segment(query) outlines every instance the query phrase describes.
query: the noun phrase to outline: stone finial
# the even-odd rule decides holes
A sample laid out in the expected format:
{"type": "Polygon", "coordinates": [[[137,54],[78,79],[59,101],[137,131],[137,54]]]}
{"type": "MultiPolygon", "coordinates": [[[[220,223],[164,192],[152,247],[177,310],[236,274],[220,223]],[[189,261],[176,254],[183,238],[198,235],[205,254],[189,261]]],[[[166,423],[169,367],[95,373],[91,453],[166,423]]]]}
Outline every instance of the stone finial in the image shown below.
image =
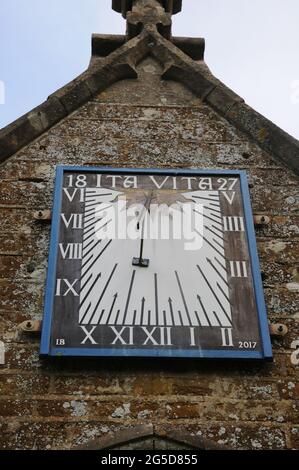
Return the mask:
{"type": "Polygon", "coordinates": [[[127,35],[129,40],[139,34],[145,27],[155,27],[160,33],[162,35],[168,39],[171,37],[171,24],[172,26],[171,16],[181,11],[182,5],[182,0],[112,0],[112,8],[116,11],[122,13],[123,17],[127,19],[127,35]]]}
{"type": "MultiPolygon", "coordinates": [[[[133,3],[137,3],[136,0],[112,0],[112,9],[118,12],[122,14],[125,19],[128,11],[132,11],[133,3]]],[[[159,2],[164,8],[166,12],[172,14],[170,15],[175,14],[180,12],[182,8],[182,0],[158,0],[159,2]]]]}

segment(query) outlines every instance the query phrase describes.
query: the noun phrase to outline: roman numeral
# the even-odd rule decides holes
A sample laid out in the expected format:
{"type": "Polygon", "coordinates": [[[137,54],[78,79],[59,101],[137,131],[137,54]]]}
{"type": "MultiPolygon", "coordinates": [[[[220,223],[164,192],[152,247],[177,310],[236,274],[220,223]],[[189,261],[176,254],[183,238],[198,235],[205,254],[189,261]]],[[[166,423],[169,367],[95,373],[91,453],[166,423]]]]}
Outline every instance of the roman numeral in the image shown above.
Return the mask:
{"type": "Polygon", "coordinates": [[[244,219],[243,217],[223,217],[224,231],[233,232],[245,232],[244,219]]]}
{"type": "Polygon", "coordinates": [[[154,327],[150,330],[146,327],[142,327],[143,332],[145,333],[146,337],[143,343],[144,346],[150,344],[156,346],[172,346],[171,329],[170,327],[154,327]]]}
{"type": "Polygon", "coordinates": [[[80,194],[80,198],[79,199],[80,202],[84,202],[84,193],[85,189],[83,189],[75,188],[71,190],[68,188],[63,188],[64,193],[69,201],[70,202],[72,202],[77,195],[78,194],[80,194]]]}
{"type": "Polygon", "coordinates": [[[79,296],[74,287],[78,281],[78,279],[76,279],[72,282],[71,282],[67,279],[57,279],[56,286],[56,296],[62,296],[64,297],[71,293],[75,296],[79,296]]]}
{"type": "Polygon", "coordinates": [[[159,184],[156,180],[154,176],[149,176],[149,177],[158,189],[161,189],[167,181],[169,178],[169,176],[165,177],[165,178],[161,184],[159,184]]]}
{"type": "Polygon", "coordinates": [[[223,195],[230,205],[232,205],[234,201],[236,193],[237,192],[232,192],[230,196],[228,192],[224,192],[222,193],[223,195]]]}
{"type": "Polygon", "coordinates": [[[111,329],[115,335],[115,338],[111,344],[113,345],[117,344],[118,340],[122,345],[134,345],[134,331],[133,327],[122,327],[119,332],[116,327],[112,326],[110,326],[111,329]],[[123,333],[128,333],[128,335],[125,340],[123,336],[125,334],[123,333]]]}
{"type": "Polygon", "coordinates": [[[76,259],[82,259],[82,243],[70,243],[66,244],[60,243],[59,246],[60,252],[63,259],[67,259],[71,260],[76,259]]]}
{"type": "Polygon", "coordinates": [[[66,228],[78,229],[82,229],[83,227],[83,214],[71,214],[68,218],[64,215],[66,214],[61,214],[62,219],[66,228]]]}
{"type": "Polygon", "coordinates": [[[82,344],[84,344],[89,340],[91,344],[97,344],[97,343],[92,336],[92,334],[95,330],[98,327],[96,326],[92,327],[89,332],[86,327],[80,325],[81,330],[82,329],[86,336],[85,337],[81,343],[82,344]]]}
{"type": "Polygon", "coordinates": [[[231,276],[235,278],[246,278],[248,277],[247,262],[245,261],[230,261],[230,266],[231,276]]]}
{"type": "Polygon", "coordinates": [[[221,332],[222,344],[223,347],[233,347],[232,329],[230,328],[221,328],[221,332]]]}

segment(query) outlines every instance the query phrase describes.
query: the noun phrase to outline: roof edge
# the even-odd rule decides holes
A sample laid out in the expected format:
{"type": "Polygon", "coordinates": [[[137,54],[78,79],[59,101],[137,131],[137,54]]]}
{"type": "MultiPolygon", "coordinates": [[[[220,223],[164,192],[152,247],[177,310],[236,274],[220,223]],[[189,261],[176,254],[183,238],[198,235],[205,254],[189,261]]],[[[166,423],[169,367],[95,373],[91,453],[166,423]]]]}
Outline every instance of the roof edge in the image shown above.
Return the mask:
{"type": "Polygon", "coordinates": [[[165,39],[157,32],[143,30],[141,34],[123,45],[105,58],[95,58],[96,63],[92,64],[88,70],[67,85],[50,96],[47,101],[6,127],[0,130],[0,163],[16,153],[22,148],[40,136],[54,125],[84,104],[96,94],[102,91],[117,81],[128,78],[138,78],[134,66],[149,53],[157,59],[166,68],[161,78],[178,81],[187,87],[220,115],[255,142],[258,146],[299,175],[299,141],[293,137],[246,104],[244,100],[212,75],[206,64],[202,61],[195,61],[173,43],[165,39]]]}
{"type": "MultiPolygon", "coordinates": [[[[265,117],[256,111],[244,102],[239,104],[235,102],[228,112],[222,115],[237,128],[253,139],[262,149],[275,157],[292,170],[299,175],[299,141],[265,117]]],[[[217,111],[221,114],[221,104],[215,103],[216,95],[216,89],[207,99],[207,102],[217,111]]]]}
{"type": "Polygon", "coordinates": [[[4,128],[0,130],[0,163],[4,161],[44,133],[64,118],[84,104],[96,94],[101,92],[111,84],[123,79],[133,78],[137,78],[137,74],[133,67],[127,63],[123,63],[110,67],[102,68],[100,73],[91,69],[86,72],[81,76],[49,96],[47,100],[35,108],[4,128]]]}
{"type": "Polygon", "coordinates": [[[132,39],[132,40],[111,54],[105,59],[101,59],[95,64],[89,67],[86,71],[66,85],[49,96],[47,100],[32,110],[26,113],[15,121],[0,130],[0,164],[47,131],[53,126],[83,105],[94,96],[104,90],[112,84],[120,80],[133,78],[137,78],[137,74],[130,60],[131,55],[136,49],[138,58],[147,52],[148,47],[145,35],[132,39]]]}
{"type": "Polygon", "coordinates": [[[184,70],[173,65],[164,73],[163,79],[178,80],[190,89],[215,111],[235,127],[246,135],[256,143],[262,150],[266,151],[299,175],[299,141],[268,119],[249,106],[242,98],[213,76],[201,65],[201,70],[200,74],[192,73],[187,66],[184,70]]]}
{"type": "Polygon", "coordinates": [[[167,59],[170,64],[164,73],[162,78],[179,81],[190,89],[194,94],[200,98],[220,115],[255,142],[261,149],[269,153],[279,161],[284,164],[299,176],[299,141],[245,103],[244,99],[226,86],[211,73],[205,62],[197,62],[192,60],[175,47],[175,46],[161,36],[155,35],[156,47],[153,52],[157,59],[167,47],[168,55],[167,59]]]}
{"type": "MultiPolygon", "coordinates": [[[[93,34],[92,37],[92,59],[95,57],[106,57],[115,51],[126,43],[127,39],[125,35],[94,34],[93,34]]],[[[205,44],[205,38],[172,37],[171,37],[170,41],[179,49],[191,58],[196,61],[200,61],[204,60],[205,44]]]]}

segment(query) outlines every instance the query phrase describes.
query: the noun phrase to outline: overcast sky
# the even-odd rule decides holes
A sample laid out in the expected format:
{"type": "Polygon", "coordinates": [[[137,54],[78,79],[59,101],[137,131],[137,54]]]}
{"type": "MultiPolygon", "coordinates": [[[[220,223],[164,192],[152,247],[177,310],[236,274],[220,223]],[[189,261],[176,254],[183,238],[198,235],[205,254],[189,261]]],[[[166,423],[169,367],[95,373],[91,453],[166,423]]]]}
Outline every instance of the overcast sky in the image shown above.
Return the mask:
{"type": "MultiPolygon", "coordinates": [[[[173,35],[205,37],[206,41],[206,61],[213,74],[245,99],[247,103],[299,139],[299,0],[183,0],[183,12],[174,16],[173,35]]],[[[111,10],[111,0],[0,0],[0,127],[4,126],[45,100],[48,95],[64,85],[86,69],[89,63],[92,32],[124,34],[125,23],[121,16],[111,10]]]]}

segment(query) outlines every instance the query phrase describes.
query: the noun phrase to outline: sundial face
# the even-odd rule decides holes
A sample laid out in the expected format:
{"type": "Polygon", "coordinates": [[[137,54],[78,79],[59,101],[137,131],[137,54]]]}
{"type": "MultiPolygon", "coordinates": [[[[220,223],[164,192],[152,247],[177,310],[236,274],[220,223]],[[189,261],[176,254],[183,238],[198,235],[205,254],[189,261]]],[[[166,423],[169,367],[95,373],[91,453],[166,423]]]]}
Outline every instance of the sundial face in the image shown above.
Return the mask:
{"type": "Polygon", "coordinates": [[[245,172],[194,171],[122,170],[69,167],[58,167],[56,185],[41,353],[53,355],[154,356],[217,358],[245,358],[264,359],[272,356],[255,242],[246,176],[245,172]]]}

